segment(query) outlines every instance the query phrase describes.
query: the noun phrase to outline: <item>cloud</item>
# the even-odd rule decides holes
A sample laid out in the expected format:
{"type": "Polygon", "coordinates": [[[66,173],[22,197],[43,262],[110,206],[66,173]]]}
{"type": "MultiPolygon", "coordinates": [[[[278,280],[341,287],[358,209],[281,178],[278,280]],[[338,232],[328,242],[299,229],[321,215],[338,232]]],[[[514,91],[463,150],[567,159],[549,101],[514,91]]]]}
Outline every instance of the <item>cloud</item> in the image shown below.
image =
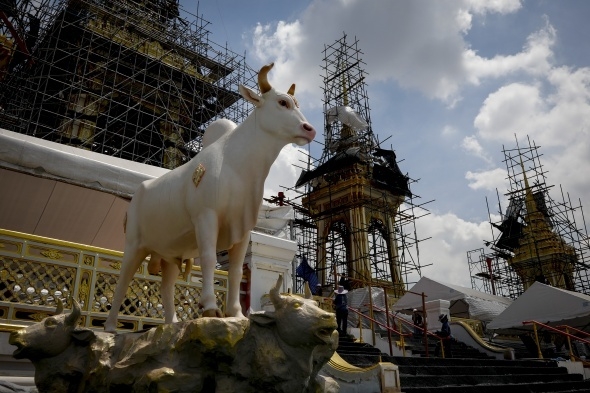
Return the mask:
{"type": "MultiPolygon", "coordinates": [[[[590,68],[586,67],[575,69],[567,67],[555,67],[548,71],[546,77],[533,84],[513,83],[501,87],[487,97],[474,121],[474,126],[477,130],[477,138],[488,144],[507,143],[511,146],[515,146],[515,136],[522,144],[528,138],[536,145],[541,147],[539,154],[543,155],[542,161],[543,169],[550,178],[550,184],[562,184],[565,189],[579,196],[590,194],[590,186],[585,178],[579,175],[577,168],[583,168],[590,165],[590,91],[590,68]]],[[[489,173],[469,173],[468,179],[472,182],[469,187],[478,188],[489,182],[485,179],[489,173]]]]}
{"type": "Polygon", "coordinates": [[[482,78],[496,78],[509,75],[521,71],[531,75],[541,75],[545,74],[550,70],[553,57],[552,47],[554,46],[556,39],[556,32],[553,26],[546,19],[546,24],[543,29],[530,35],[521,52],[511,55],[498,55],[489,59],[478,56],[476,51],[471,49],[466,50],[463,54],[465,67],[467,71],[467,78],[471,84],[478,85],[482,78]]]}
{"type": "MultiPolygon", "coordinates": [[[[416,221],[417,230],[421,238],[430,238],[420,245],[420,259],[423,266],[431,262],[433,267],[424,267],[421,275],[467,287],[471,287],[466,252],[483,247],[483,239],[488,239],[492,236],[488,222],[475,223],[468,222],[451,213],[438,215],[429,215],[422,217],[416,221]]],[[[416,282],[417,276],[412,275],[411,280],[416,282]]]]}
{"type": "Polygon", "coordinates": [[[277,196],[279,192],[284,192],[287,198],[293,199],[299,195],[295,192],[286,190],[285,188],[292,188],[300,176],[302,167],[307,167],[306,158],[308,153],[304,148],[289,144],[282,149],[278,157],[273,164],[264,185],[264,198],[269,198],[273,196],[277,196]]]}
{"type": "Polygon", "coordinates": [[[277,64],[276,79],[287,83],[290,76],[297,75],[302,76],[300,83],[303,91],[316,91],[322,82],[319,74],[306,72],[317,68],[322,62],[325,46],[342,37],[343,25],[348,36],[347,42],[353,46],[355,38],[359,40],[367,67],[369,83],[394,81],[404,88],[418,90],[427,97],[441,100],[451,105],[460,99],[460,87],[466,83],[478,83],[482,77],[497,76],[496,70],[501,64],[502,74],[513,69],[522,69],[523,60],[527,67],[542,67],[546,60],[550,34],[531,36],[522,54],[489,60],[477,56],[465,41],[465,35],[470,29],[474,13],[481,17],[487,13],[508,13],[517,11],[520,7],[520,1],[495,1],[491,2],[468,0],[447,3],[429,0],[400,1],[374,0],[369,7],[364,0],[343,0],[331,2],[317,0],[312,2],[299,19],[290,23],[282,21],[274,24],[258,25],[253,31],[252,51],[260,64],[275,60],[277,64]]]}
{"type": "Polygon", "coordinates": [[[467,0],[466,2],[471,10],[475,13],[479,14],[492,13],[507,14],[512,13],[520,9],[522,5],[520,0],[467,0]]]}
{"type": "Polygon", "coordinates": [[[492,163],[491,159],[487,153],[486,153],[481,145],[475,136],[468,136],[463,139],[461,146],[465,151],[483,160],[490,165],[492,163]]]}
{"type": "Polygon", "coordinates": [[[466,173],[465,178],[470,181],[469,186],[471,189],[476,190],[481,189],[489,191],[493,191],[497,189],[501,190],[505,190],[507,188],[506,175],[506,169],[496,168],[491,170],[479,172],[475,172],[469,171],[466,173]]]}
{"type": "Polygon", "coordinates": [[[539,125],[539,117],[546,109],[539,87],[520,83],[513,83],[501,88],[487,97],[474,121],[474,126],[478,131],[477,135],[484,140],[498,142],[514,141],[514,134],[525,135],[535,131],[539,125]]]}

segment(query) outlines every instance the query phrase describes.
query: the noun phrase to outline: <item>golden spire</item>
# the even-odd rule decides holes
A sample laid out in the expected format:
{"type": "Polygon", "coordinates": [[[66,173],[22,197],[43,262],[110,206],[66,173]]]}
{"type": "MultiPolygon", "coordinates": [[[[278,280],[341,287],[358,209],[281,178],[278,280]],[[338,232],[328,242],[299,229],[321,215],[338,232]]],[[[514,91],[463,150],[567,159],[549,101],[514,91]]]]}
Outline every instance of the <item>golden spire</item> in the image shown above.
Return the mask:
{"type": "Polygon", "coordinates": [[[528,224],[532,214],[537,212],[537,206],[533,197],[528,180],[522,159],[522,156],[520,156],[520,163],[523,175],[525,187],[525,203],[527,212],[525,220],[528,224]]]}
{"type": "Polygon", "coordinates": [[[526,225],[519,240],[519,246],[514,252],[514,256],[508,261],[515,269],[522,280],[525,290],[536,280],[544,277],[551,285],[571,290],[572,274],[572,262],[576,259],[575,250],[553,231],[543,212],[538,207],[529,184],[521,155],[520,163],[524,178],[526,214],[524,218],[526,225]]]}

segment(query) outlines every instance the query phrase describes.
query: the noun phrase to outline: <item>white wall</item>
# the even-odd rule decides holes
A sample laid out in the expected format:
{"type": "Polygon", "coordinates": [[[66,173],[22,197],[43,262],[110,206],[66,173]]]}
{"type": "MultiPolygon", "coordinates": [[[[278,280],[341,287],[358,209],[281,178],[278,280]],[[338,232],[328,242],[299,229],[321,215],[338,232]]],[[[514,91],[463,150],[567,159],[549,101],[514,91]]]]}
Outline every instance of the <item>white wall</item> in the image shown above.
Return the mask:
{"type": "Polygon", "coordinates": [[[270,289],[275,285],[279,275],[283,274],[283,287],[280,292],[285,292],[292,291],[292,261],[297,249],[297,245],[295,241],[288,240],[257,232],[253,232],[251,238],[251,253],[248,262],[248,266],[251,271],[250,304],[253,311],[262,311],[261,300],[262,296],[269,293],[270,289]]]}

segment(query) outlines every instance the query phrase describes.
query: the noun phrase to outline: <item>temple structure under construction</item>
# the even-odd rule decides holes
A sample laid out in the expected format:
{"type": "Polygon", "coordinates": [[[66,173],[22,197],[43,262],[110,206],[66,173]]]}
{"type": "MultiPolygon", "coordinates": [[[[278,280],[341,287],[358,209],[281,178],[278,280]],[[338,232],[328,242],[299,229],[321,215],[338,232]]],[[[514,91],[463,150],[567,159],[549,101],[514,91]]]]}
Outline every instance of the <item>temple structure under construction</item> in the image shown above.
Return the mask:
{"type": "Polygon", "coordinates": [[[389,289],[389,294],[397,298],[405,293],[407,282],[406,277],[412,272],[420,273],[418,246],[415,224],[416,210],[422,215],[427,211],[412,201],[419,198],[409,187],[414,181],[400,170],[394,151],[378,141],[372,129],[364,66],[356,38],[351,44],[345,36],[324,48],[324,75],[324,147],[320,160],[308,159],[307,169],[303,171],[295,186],[301,198],[289,202],[295,209],[294,233],[298,243],[299,258],[295,290],[299,290],[305,280],[313,285],[317,282],[329,293],[340,281],[351,288],[378,286],[389,289]]]}
{"type": "Polygon", "coordinates": [[[559,288],[586,294],[590,294],[590,281],[588,275],[590,264],[590,242],[587,234],[581,202],[574,207],[569,196],[559,189],[561,200],[555,200],[552,195],[556,193],[548,183],[540,160],[539,147],[529,140],[527,146],[518,145],[512,149],[503,149],[510,187],[505,195],[509,206],[503,211],[498,193],[498,206],[501,219],[498,223],[492,219],[493,215],[489,213],[493,240],[485,241],[486,249],[482,248],[470,251],[467,255],[472,285],[474,289],[515,299],[537,281],[559,288]]]}
{"type": "Polygon", "coordinates": [[[202,133],[208,124],[221,116],[240,123],[248,113],[248,104],[238,95],[238,85],[255,86],[252,82],[255,72],[248,68],[243,57],[210,41],[207,21],[182,9],[177,0],[138,1],[134,0],[48,0],[19,2],[9,0],[0,2],[0,16],[4,22],[0,26],[0,128],[113,156],[170,169],[180,166],[198,152],[202,133]]]}

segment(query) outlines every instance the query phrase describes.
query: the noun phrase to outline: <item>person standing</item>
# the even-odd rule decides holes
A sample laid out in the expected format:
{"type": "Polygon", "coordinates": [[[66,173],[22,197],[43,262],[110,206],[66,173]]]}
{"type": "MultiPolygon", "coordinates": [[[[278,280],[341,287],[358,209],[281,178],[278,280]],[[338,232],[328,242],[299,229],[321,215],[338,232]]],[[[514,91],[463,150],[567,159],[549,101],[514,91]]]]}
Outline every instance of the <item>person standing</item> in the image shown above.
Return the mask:
{"type": "MultiPolygon", "coordinates": [[[[451,335],[451,331],[447,315],[445,314],[440,314],[438,319],[442,324],[441,329],[435,332],[436,335],[443,339],[442,341],[444,346],[444,352],[446,358],[452,358],[451,347],[451,343],[452,339],[451,335]]],[[[435,356],[439,356],[440,348],[440,343],[437,343],[435,350],[435,356]]]]}
{"type": "Polygon", "coordinates": [[[422,327],[423,329],[423,320],[422,316],[418,310],[413,308],[412,321],[415,326],[414,327],[414,336],[421,336],[423,332],[422,327]]]}
{"type": "Polygon", "coordinates": [[[336,314],[337,324],[337,329],[340,335],[346,335],[348,315],[347,296],[348,291],[340,284],[335,294],[334,303],[335,310],[336,314]]]}

